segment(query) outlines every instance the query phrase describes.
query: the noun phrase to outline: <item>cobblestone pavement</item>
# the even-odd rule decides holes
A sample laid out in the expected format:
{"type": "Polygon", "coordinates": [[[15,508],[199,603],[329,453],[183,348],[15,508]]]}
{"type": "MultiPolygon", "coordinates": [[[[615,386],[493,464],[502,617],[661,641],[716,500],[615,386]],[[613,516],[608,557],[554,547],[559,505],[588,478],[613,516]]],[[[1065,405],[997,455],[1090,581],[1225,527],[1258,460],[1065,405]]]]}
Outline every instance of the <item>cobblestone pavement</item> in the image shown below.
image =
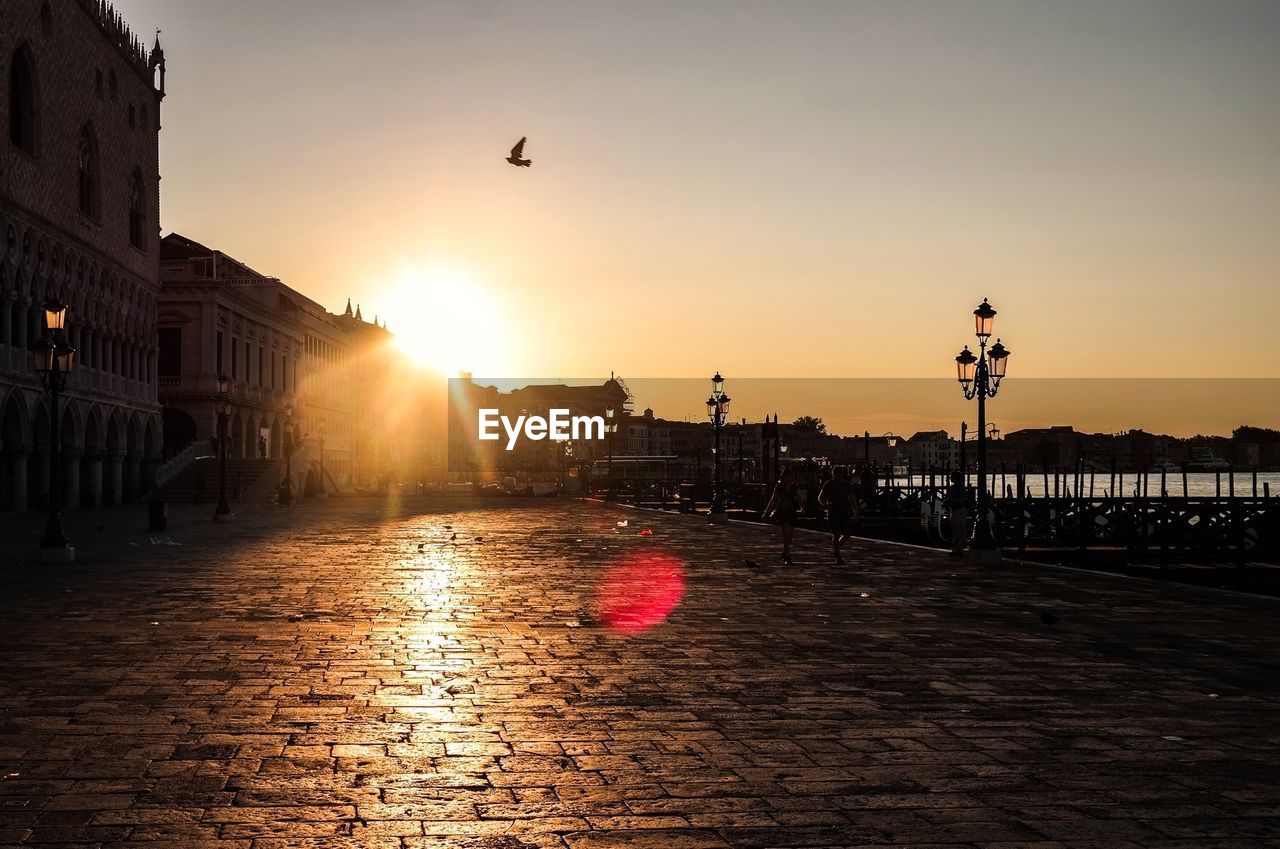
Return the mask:
{"type": "Polygon", "coordinates": [[[210,524],[207,508],[179,508],[167,533],[136,531],[143,513],[79,514],[71,523],[84,560],[70,567],[18,563],[37,531],[4,524],[5,593],[0,604],[0,845],[189,847],[473,847],[477,849],[767,846],[1212,847],[1280,846],[1280,730],[1277,601],[1032,566],[979,570],[930,552],[875,543],[855,545],[849,568],[829,566],[819,536],[803,536],[795,567],[775,568],[775,541],[766,530],[548,499],[481,504],[465,499],[392,502],[334,499],[287,510],[241,509],[234,525],[210,524]],[[683,564],[684,599],[656,628],[628,633],[618,605],[661,612],[672,600],[683,564]],[[617,564],[656,552],[675,559],[643,573],[663,586],[632,588],[617,564]]]}

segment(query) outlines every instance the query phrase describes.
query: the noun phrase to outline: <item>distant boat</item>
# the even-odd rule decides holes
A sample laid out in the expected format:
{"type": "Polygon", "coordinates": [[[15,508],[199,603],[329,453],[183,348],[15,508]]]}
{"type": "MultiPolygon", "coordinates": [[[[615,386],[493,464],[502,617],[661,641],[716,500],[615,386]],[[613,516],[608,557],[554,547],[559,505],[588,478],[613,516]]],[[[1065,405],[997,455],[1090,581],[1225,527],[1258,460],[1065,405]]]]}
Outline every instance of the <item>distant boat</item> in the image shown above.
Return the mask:
{"type": "Polygon", "coordinates": [[[1216,457],[1212,449],[1207,449],[1204,453],[1186,463],[1186,467],[1188,471],[1208,472],[1227,471],[1232,468],[1232,464],[1227,460],[1216,457]]]}
{"type": "Polygon", "coordinates": [[[1178,464],[1168,460],[1164,460],[1154,464],[1151,471],[1169,473],[1180,472],[1182,467],[1178,464]]]}

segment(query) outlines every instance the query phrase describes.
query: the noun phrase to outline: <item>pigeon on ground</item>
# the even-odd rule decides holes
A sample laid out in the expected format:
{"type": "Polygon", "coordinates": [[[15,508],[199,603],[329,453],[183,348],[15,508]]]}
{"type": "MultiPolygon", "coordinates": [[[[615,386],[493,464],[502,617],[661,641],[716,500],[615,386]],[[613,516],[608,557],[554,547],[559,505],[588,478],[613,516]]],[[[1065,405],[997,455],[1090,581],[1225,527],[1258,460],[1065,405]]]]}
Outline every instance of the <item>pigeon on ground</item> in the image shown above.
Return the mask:
{"type": "Polygon", "coordinates": [[[522,137],[511,150],[509,155],[506,159],[507,162],[518,167],[529,167],[533,161],[523,158],[523,149],[527,139],[526,137],[522,137]]]}
{"type": "Polygon", "coordinates": [[[450,540],[451,541],[456,541],[457,537],[457,533],[456,532],[451,535],[450,540]]]}

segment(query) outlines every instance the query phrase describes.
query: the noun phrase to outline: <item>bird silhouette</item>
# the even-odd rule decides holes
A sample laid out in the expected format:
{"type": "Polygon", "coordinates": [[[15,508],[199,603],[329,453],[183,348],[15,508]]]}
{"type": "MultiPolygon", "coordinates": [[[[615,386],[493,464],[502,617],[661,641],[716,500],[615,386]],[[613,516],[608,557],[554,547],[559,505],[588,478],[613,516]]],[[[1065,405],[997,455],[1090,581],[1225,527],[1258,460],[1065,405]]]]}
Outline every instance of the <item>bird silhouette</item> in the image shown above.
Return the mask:
{"type": "Polygon", "coordinates": [[[522,158],[524,146],[528,137],[523,137],[512,148],[509,155],[506,159],[507,162],[515,166],[522,167],[528,167],[532,164],[532,160],[522,158]]]}

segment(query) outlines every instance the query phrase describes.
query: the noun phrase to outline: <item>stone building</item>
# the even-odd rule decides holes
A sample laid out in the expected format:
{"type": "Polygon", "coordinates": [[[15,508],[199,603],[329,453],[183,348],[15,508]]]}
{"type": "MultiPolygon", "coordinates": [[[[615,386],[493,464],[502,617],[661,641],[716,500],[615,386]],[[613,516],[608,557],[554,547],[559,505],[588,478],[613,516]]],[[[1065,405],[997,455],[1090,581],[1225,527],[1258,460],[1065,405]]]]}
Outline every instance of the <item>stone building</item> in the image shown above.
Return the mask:
{"type": "Polygon", "coordinates": [[[191,446],[210,454],[216,444],[218,376],[229,377],[233,411],[228,425],[229,457],[272,459],[282,457],[286,430],[292,427],[307,456],[298,458],[301,469],[322,459],[327,477],[341,488],[385,473],[396,457],[376,425],[381,404],[374,394],[386,382],[375,379],[391,337],[384,327],[364,321],[349,310],[336,316],[298,291],[232,257],[179,234],[171,233],[162,240],[161,267],[162,285],[158,318],[160,400],[164,406],[165,451],[172,456],[191,446]]]}
{"type": "Polygon", "coordinates": [[[45,332],[41,305],[56,295],[68,304],[66,335],[78,354],[60,413],[59,440],[63,448],[64,503],[94,505],[132,499],[148,488],[161,452],[161,424],[156,381],[155,312],[159,294],[158,247],[160,106],[164,95],[165,59],[159,43],[148,53],[111,7],[95,0],[5,0],[0,19],[0,116],[7,128],[0,142],[0,510],[19,510],[44,506],[48,491],[49,410],[27,348],[45,332]]]}

